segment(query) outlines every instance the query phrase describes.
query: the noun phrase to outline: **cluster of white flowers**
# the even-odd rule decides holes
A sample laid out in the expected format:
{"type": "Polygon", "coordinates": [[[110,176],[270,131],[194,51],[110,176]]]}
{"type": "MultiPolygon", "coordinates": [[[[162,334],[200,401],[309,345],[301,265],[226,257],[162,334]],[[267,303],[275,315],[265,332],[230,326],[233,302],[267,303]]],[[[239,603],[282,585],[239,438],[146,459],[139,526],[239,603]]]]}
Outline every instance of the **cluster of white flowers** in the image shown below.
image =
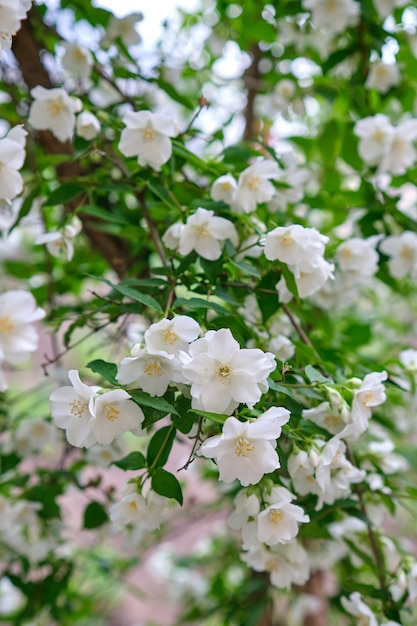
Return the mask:
{"type": "Polygon", "coordinates": [[[76,370],[69,370],[68,376],[72,386],[61,387],[52,392],[50,396],[50,409],[56,426],[65,430],[67,439],[70,444],[79,447],[90,447],[97,442],[104,445],[110,444],[114,439],[129,430],[138,430],[144,419],[144,415],[142,411],[132,400],[126,391],[119,389],[105,392],[99,386],[89,386],[82,383],[76,370]]]}
{"type": "Polygon", "coordinates": [[[0,139],[0,201],[4,201],[9,205],[16,196],[20,194],[23,188],[23,180],[19,170],[23,165],[25,158],[25,146],[27,133],[21,125],[13,127],[6,136],[0,139]]]}
{"type": "Polygon", "coordinates": [[[0,0],[0,58],[2,51],[11,49],[12,36],[21,28],[21,23],[26,17],[32,3],[32,0],[0,0]]]}
{"type": "Polygon", "coordinates": [[[39,85],[31,90],[31,94],[34,99],[31,106],[28,119],[29,124],[34,128],[38,130],[50,130],[58,140],[62,142],[71,140],[74,132],[76,119],[74,114],[81,111],[82,105],[81,101],[77,98],[69,96],[66,90],[62,88],[55,88],[47,89],[39,85]]]}
{"type": "Polygon", "coordinates": [[[234,510],[227,522],[232,529],[241,531],[243,552],[242,559],[257,571],[266,571],[270,573],[272,585],[282,588],[289,588],[293,582],[304,582],[304,577],[308,578],[309,574],[307,555],[295,540],[299,530],[299,524],[308,522],[309,518],[300,506],[292,504],[295,496],[282,486],[269,486],[263,489],[261,498],[254,493],[249,494],[245,491],[241,491],[235,499],[234,510]],[[307,572],[299,573],[299,567],[301,563],[307,572]],[[285,566],[280,570],[279,565],[282,561],[285,566]],[[302,581],[297,579],[300,574],[302,581]]]}
{"type": "Polygon", "coordinates": [[[359,21],[360,15],[360,7],[358,3],[353,0],[303,0],[302,4],[304,8],[312,12],[311,20],[316,29],[324,29],[334,34],[339,33],[348,27],[354,25],[359,21]]]}
{"type": "Polygon", "coordinates": [[[199,256],[208,260],[217,260],[221,256],[224,243],[229,239],[236,248],[238,245],[238,237],[237,232],[233,223],[226,219],[221,217],[215,216],[213,211],[202,208],[198,208],[195,213],[188,217],[185,224],[177,223],[169,227],[162,239],[167,248],[172,249],[177,249],[181,255],[186,255],[195,250],[199,256]]]}
{"type": "MultiPolygon", "coordinates": [[[[46,312],[41,308],[37,306],[34,298],[31,293],[21,290],[11,290],[0,295],[0,368],[4,361],[12,364],[19,363],[26,360],[30,352],[36,351],[38,346],[38,334],[33,325],[33,323],[45,317],[46,312]]],[[[0,391],[4,391],[7,387],[5,380],[0,369],[0,391]]]]}
{"type": "Polygon", "coordinates": [[[80,231],[81,233],[82,224],[78,217],[73,216],[69,223],[65,225],[62,231],[45,233],[37,236],[35,240],[35,244],[46,244],[47,249],[52,256],[65,259],[70,262],[73,257],[74,251],[73,240],[80,231]]]}
{"type": "Polygon", "coordinates": [[[398,85],[401,81],[401,75],[397,65],[394,63],[390,64],[379,61],[371,64],[365,86],[369,89],[373,88],[382,93],[386,93],[392,87],[398,85]]]}
{"type": "Polygon", "coordinates": [[[146,110],[137,112],[129,111],[124,116],[123,121],[126,127],[122,132],[119,144],[119,148],[122,154],[127,157],[136,156],[139,164],[143,167],[148,166],[157,171],[161,169],[162,165],[170,159],[172,152],[172,146],[171,137],[175,137],[178,133],[178,129],[177,124],[173,118],[146,110]]]}
{"type": "Polygon", "coordinates": [[[275,187],[269,180],[278,180],[282,174],[278,165],[275,161],[259,158],[255,162],[243,171],[240,175],[237,182],[231,175],[224,175],[217,179],[212,185],[211,194],[212,199],[216,201],[222,201],[229,205],[234,212],[241,213],[250,213],[254,212],[259,204],[270,201],[275,193],[275,187]]]}
{"type": "MultiPolygon", "coordinates": [[[[324,258],[325,245],[329,239],[314,228],[307,228],[296,224],[285,227],[277,227],[266,235],[264,252],[267,259],[272,260],[277,260],[288,265],[288,269],[293,273],[300,299],[305,298],[320,290],[328,280],[333,278],[334,265],[328,262],[324,258]]],[[[278,291],[280,301],[287,302],[292,299],[292,295],[288,290],[283,276],[276,286],[278,291]]]]}
{"type": "Polygon", "coordinates": [[[394,127],[387,116],[382,114],[378,114],[355,122],[354,133],[359,137],[358,152],[362,159],[371,166],[378,166],[378,171],[390,173],[394,175],[402,175],[417,161],[417,153],[413,143],[417,138],[417,119],[408,119],[404,120],[394,127]]]}

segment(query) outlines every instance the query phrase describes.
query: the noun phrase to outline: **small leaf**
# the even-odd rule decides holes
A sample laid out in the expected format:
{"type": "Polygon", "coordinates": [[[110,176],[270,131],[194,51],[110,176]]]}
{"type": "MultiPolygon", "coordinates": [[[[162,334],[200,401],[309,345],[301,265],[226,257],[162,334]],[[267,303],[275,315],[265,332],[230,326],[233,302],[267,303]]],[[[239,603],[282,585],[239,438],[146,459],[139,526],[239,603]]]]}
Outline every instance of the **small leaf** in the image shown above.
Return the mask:
{"type": "Polygon", "coordinates": [[[224,423],[229,416],[210,412],[202,411],[194,409],[190,409],[189,412],[195,414],[199,416],[202,416],[215,422],[220,424],[224,424],[224,423]]]}
{"type": "Polygon", "coordinates": [[[157,397],[151,396],[145,392],[137,390],[133,390],[128,392],[134,400],[140,405],[151,407],[164,414],[164,416],[171,413],[178,415],[178,414],[174,406],[168,402],[162,397],[157,397]]]}
{"type": "Polygon", "coordinates": [[[108,517],[107,513],[102,504],[96,501],[91,501],[87,506],[84,511],[83,522],[83,529],[93,529],[98,527],[102,525],[108,521],[108,517]]]}
{"type": "Polygon", "coordinates": [[[119,384],[116,378],[117,372],[117,365],[113,363],[110,363],[100,359],[89,362],[86,366],[94,372],[100,374],[102,378],[114,385],[119,385],[119,384]]]}
{"type": "Polygon", "coordinates": [[[79,185],[76,185],[72,183],[68,183],[60,186],[49,194],[49,195],[43,204],[46,206],[53,206],[71,201],[72,200],[81,194],[85,192],[85,188],[79,185]]]}
{"type": "Polygon", "coordinates": [[[129,454],[123,458],[119,460],[112,462],[112,464],[126,471],[129,470],[135,470],[142,469],[146,467],[146,460],[143,454],[138,451],[134,451],[129,454]]]}
{"type": "Polygon", "coordinates": [[[147,454],[147,460],[148,466],[161,467],[167,462],[176,434],[176,430],[174,426],[167,426],[162,428],[154,434],[149,444],[147,454]]]}
{"type": "Polygon", "coordinates": [[[182,489],[178,480],[174,475],[158,466],[152,475],[151,485],[153,490],[160,495],[166,497],[175,499],[182,507],[183,501],[182,489]]]}
{"type": "Polygon", "coordinates": [[[319,370],[308,364],[305,368],[305,373],[310,382],[317,382],[325,384],[332,384],[334,381],[330,378],[326,377],[321,374],[319,370]]]}
{"type": "Polygon", "coordinates": [[[98,279],[110,286],[116,291],[125,296],[128,297],[137,302],[139,302],[150,308],[153,308],[160,312],[163,310],[160,305],[151,295],[140,292],[135,289],[124,284],[123,283],[115,284],[108,280],[103,278],[98,279]]]}

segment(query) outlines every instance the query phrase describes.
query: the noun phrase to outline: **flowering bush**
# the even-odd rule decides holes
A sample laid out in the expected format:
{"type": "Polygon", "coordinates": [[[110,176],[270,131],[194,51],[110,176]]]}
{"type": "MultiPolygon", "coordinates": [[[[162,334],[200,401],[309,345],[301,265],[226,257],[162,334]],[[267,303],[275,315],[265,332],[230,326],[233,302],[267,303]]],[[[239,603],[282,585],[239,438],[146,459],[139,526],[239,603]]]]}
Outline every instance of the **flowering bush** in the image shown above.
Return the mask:
{"type": "Polygon", "coordinates": [[[152,541],[157,546],[179,524],[203,523],[209,511],[214,521],[205,547],[191,545],[169,556],[176,593],[176,614],[169,623],[298,626],[414,626],[417,619],[416,454],[417,341],[416,337],[417,199],[416,102],[417,10],[408,0],[285,0],[279,3],[201,0],[199,9],[167,23],[149,61],[139,37],[147,17],[137,12],[121,19],[87,1],[0,0],[1,133],[0,146],[0,460],[2,471],[0,483],[0,622],[7,624],[107,624],[118,602],[107,590],[120,587],[152,541]],[[200,498],[190,495],[191,481],[196,480],[200,498]]]}

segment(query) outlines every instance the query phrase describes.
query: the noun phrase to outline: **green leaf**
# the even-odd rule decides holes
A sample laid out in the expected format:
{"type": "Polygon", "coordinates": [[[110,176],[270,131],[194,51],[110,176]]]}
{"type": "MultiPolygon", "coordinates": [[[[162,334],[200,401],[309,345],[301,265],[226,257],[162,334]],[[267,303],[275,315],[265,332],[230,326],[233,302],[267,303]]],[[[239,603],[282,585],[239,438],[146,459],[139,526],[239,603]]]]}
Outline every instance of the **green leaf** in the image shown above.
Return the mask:
{"type": "Polygon", "coordinates": [[[220,424],[224,424],[224,423],[229,416],[210,412],[202,411],[195,409],[190,409],[189,412],[195,414],[199,416],[202,416],[215,422],[220,424]]]}
{"type": "Polygon", "coordinates": [[[101,526],[109,520],[108,516],[106,511],[102,504],[96,501],[91,501],[87,506],[84,511],[83,522],[83,529],[93,529],[97,528],[101,526]]]}
{"type": "Polygon", "coordinates": [[[162,312],[162,309],[159,303],[151,296],[147,294],[140,292],[133,288],[128,286],[123,283],[115,284],[108,280],[104,278],[98,277],[94,277],[105,283],[114,289],[114,290],[123,295],[150,308],[156,309],[158,312],[162,312]]]}
{"type": "Polygon", "coordinates": [[[146,467],[146,460],[143,454],[138,451],[134,451],[129,454],[121,459],[117,461],[112,462],[112,464],[126,471],[129,470],[135,470],[142,469],[146,467]]]}
{"type": "Polygon", "coordinates": [[[178,480],[172,473],[168,472],[160,467],[157,467],[152,475],[151,486],[155,492],[162,496],[175,499],[182,507],[183,501],[182,489],[178,480]]]}
{"type": "Polygon", "coordinates": [[[117,365],[100,359],[98,359],[89,362],[86,367],[90,369],[94,372],[100,374],[102,378],[114,385],[119,386],[119,384],[116,378],[117,372],[117,365]]]}
{"type": "Polygon", "coordinates": [[[174,426],[165,426],[154,434],[149,444],[147,454],[147,461],[148,467],[162,467],[167,462],[176,434],[176,430],[174,426]]]}
{"type": "Polygon", "coordinates": [[[49,194],[48,198],[43,202],[44,206],[54,206],[59,204],[63,204],[72,200],[81,194],[85,193],[85,188],[79,185],[71,183],[67,183],[60,186],[49,194]]]}
{"type": "Polygon", "coordinates": [[[308,364],[305,368],[305,373],[310,382],[317,382],[325,384],[331,384],[335,382],[330,378],[326,377],[325,376],[321,374],[321,372],[312,366],[308,364]]]}
{"type": "Polygon", "coordinates": [[[230,312],[219,304],[211,300],[207,300],[202,298],[193,297],[191,298],[177,298],[174,303],[175,308],[188,308],[193,310],[196,309],[211,309],[219,313],[224,314],[230,312]]]}
{"type": "Polygon", "coordinates": [[[235,261],[237,260],[230,259],[230,263],[239,269],[244,273],[255,277],[259,279],[261,278],[261,274],[257,268],[256,268],[251,264],[247,262],[235,261]]]}
{"type": "Polygon", "coordinates": [[[127,225],[131,225],[129,221],[123,216],[118,213],[111,212],[104,209],[93,205],[83,205],[81,212],[86,215],[90,215],[102,219],[102,220],[118,224],[127,225]]]}
{"type": "Polygon", "coordinates": [[[132,390],[128,392],[134,400],[140,405],[150,407],[155,409],[159,411],[164,414],[165,417],[168,414],[178,414],[174,406],[162,397],[157,397],[151,396],[145,392],[138,390],[132,390]]]}
{"type": "Polygon", "coordinates": [[[181,432],[185,434],[189,433],[195,422],[195,415],[190,411],[191,405],[191,400],[182,396],[176,403],[176,407],[179,415],[171,415],[172,422],[177,429],[181,432]]]}

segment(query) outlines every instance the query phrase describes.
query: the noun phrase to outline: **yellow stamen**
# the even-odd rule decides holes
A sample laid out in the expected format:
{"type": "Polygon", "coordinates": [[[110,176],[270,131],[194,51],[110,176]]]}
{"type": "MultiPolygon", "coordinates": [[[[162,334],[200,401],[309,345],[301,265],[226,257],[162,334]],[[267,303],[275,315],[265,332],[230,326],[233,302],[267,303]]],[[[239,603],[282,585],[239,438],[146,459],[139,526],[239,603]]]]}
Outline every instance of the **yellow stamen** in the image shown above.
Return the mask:
{"type": "Polygon", "coordinates": [[[0,332],[3,333],[9,333],[13,331],[15,327],[14,323],[9,316],[5,316],[0,318],[0,332]]]}
{"type": "Polygon", "coordinates": [[[174,332],[170,330],[165,330],[162,335],[164,342],[165,342],[170,345],[174,345],[177,341],[178,339],[178,335],[174,332]]]}
{"type": "Polygon", "coordinates": [[[120,412],[117,408],[110,404],[106,404],[104,410],[106,419],[110,421],[113,421],[119,417],[120,412]]]}
{"type": "Polygon", "coordinates": [[[162,368],[157,358],[153,358],[148,361],[148,362],[144,369],[144,373],[149,376],[161,377],[162,373],[162,368]]]}
{"type": "Polygon", "coordinates": [[[254,445],[244,437],[240,437],[237,441],[235,445],[235,453],[237,457],[241,457],[248,458],[253,451],[254,449],[254,445]]]}
{"type": "Polygon", "coordinates": [[[76,417],[81,418],[83,417],[84,412],[87,407],[87,402],[82,402],[81,400],[77,399],[69,403],[70,411],[70,413],[76,417]]]}
{"type": "Polygon", "coordinates": [[[269,511],[269,517],[272,523],[277,524],[281,522],[284,518],[284,516],[280,511],[276,509],[273,509],[269,511]]]}

